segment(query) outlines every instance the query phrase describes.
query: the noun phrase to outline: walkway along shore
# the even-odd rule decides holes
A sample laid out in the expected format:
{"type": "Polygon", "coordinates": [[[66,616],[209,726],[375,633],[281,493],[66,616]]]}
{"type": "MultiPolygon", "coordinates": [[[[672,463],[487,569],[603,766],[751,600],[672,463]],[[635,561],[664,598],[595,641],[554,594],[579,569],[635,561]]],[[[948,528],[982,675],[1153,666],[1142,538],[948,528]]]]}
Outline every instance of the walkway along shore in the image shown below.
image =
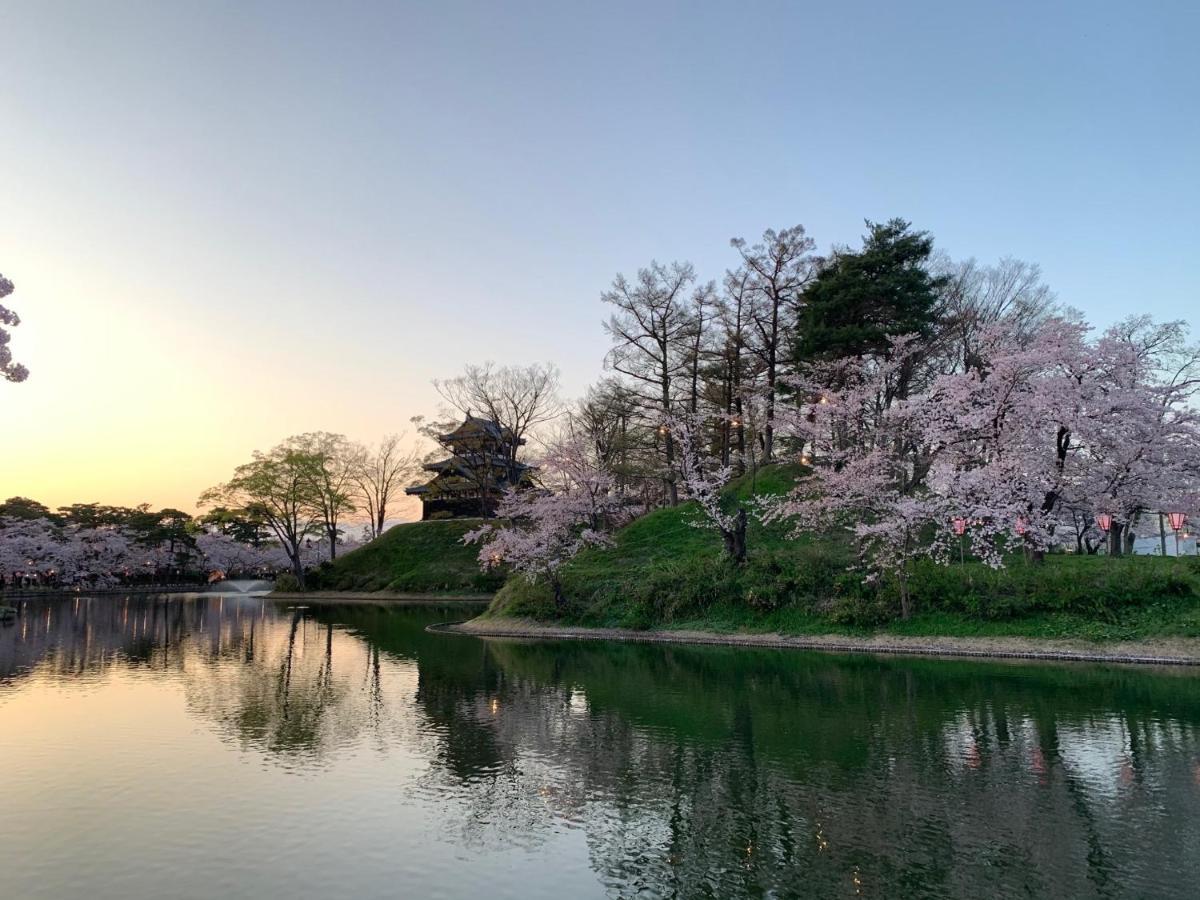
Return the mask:
{"type": "Polygon", "coordinates": [[[609,628],[588,628],[546,625],[529,620],[475,619],[469,621],[428,626],[427,631],[495,638],[574,640],[610,640],[653,643],[735,646],[832,652],[1079,662],[1091,662],[1171,666],[1200,666],[1200,640],[1187,638],[1101,644],[1079,641],[1012,638],[915,637],[891,635],[878,635],[862,638],[840,635],[725,634],[695,631],[643,631],[609,628]]]}

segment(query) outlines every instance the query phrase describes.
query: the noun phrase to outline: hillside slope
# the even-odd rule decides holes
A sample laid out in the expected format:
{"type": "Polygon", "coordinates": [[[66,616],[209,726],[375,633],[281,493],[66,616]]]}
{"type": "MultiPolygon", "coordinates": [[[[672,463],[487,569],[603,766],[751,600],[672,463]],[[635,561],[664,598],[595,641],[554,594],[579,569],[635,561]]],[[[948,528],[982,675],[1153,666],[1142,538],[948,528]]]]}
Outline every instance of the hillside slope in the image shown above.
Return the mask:
{"type": "Polygon", "coordinates": [[[410,523],[395,526],[373,541],[319,568],[310,578],[310,588],[318,590],[381,591],[460,594],[493,592],[503,583],[503,576],[481,573],[477,560],[478,548],[462,545],[461,537],[479,524],[477,520],[448,520],[410,523]]]}
{"type": "MultiPolygon", "coordinates": [[[[1200,560],[1140,556],[1117,559],[1052,554],[1039,566],[1015,553],[1004,570],[991,570],[975,560],[944,567],[927,560],[915,564],[909,581],[917,614],[908,621],[898,621],[898,593],[893,583],[866,584],[846,531],[789,539],[786,526],[765,526],[750,517],[747,564],[736,568],[723,555],[718,533],[691,525],[699,516],[694,503],[653,511],[616,532],[612,548],[585,551],[561,570],[566,606],[556,609],[550,588],[513,576],[500,590],[485,616],[526,618],[582,626],[632,628],[697,628],[716,631],[778,631],[784,633],[860,632],[884,627],[897,634],[1010,635],[1118,640],[1162,636],[1200,636],[1200,560]]],[[[726,505],[752,504],[755,497],[787,491],[799,474],[798,468],[773,466],[736,481],[726,490],[726,505]]]]}

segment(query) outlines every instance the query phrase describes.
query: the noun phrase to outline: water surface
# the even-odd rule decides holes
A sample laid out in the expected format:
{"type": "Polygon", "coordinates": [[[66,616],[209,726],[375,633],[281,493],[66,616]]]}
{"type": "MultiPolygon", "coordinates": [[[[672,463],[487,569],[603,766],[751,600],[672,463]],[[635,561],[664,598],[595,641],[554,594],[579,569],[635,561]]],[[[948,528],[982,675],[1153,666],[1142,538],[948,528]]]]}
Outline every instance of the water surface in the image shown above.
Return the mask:
{"type": "Polygon", "coordinates": [[[245,595],[181,598],[68,598],[25,603],[17,623],[0,628],[0,898],[380,897],[1001,897],[1192,898],[1200,881],[1200,691],[1194,671],[849,657],[738,648],[500,641],[426,633],[425,624],[463,616],[457,608],[296,607],[245,595]]]}

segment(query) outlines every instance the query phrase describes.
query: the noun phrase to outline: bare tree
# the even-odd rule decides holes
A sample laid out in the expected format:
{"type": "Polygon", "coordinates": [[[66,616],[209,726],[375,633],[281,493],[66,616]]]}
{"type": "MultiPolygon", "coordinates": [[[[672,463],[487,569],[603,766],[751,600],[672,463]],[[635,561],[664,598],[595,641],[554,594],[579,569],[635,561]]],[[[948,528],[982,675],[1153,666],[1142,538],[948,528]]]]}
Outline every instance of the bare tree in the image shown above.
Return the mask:
{"type": "Polygon", "coordinates": [[[659,420],[656,429],[662,438],[665,466],[662,476],[664,490],[671,506],[679,503],[675,472],[675,440],[664,424],[676,406],[679,383],[688,374],[689,338],[694,332],[694,320],[685,298],[685,290],[696,279],[692,266],[686,263],[673,263],[668,267],[653,261],[648,267],[640,269],[632,283],[621,274],[616,277],[610,289],[602,294],[602,301],[616,308],[604,327],[614,341],[605,361],[609,367],[632,380],[634,393],[647,416],[659,420]]]}
{"type": "Polygon", "coordinates": [[[700,376],[706,350],[705,344],[710,335],[705,326],[710,326],[712,317],[710,313],[716,306],[716,284],[711,281],[696,288],[692,295],[690,311],[692,320],[688,340],[688,375],[689,379],[687,409],[693,414],[698,413],[701,393],[700,376]]]}
{"type": "Polygon", "coordinates": [[[660,479],[654,442],[646,437],[656,429],[645,427],[641,402],[625,382],[615,377],[606,377],[590,388],[570,413],[569,424],[573,432],[588,436],[601,467],[613,474],[615,492],[624,496],[652,480],[657,484],[660,479]]]}
{"type": "Polygon", "coordinates": [[[1050,316],[1060,313],[1055,294],[1042,281],[1040,266],[1006,256],[993,266],[981,265],[974,258],[955,263],[943,258],[937,260],[934,267],[949,280],[943,294],[943,318],[947,326],[945,333],[949,366],[954,371],[964,371],[978,366],[981,333],[987,326],[1003,321],[1017,333],[1030,335],[1050,316]]]}
{"type": "Polygon", "coordinates": [[[816,259],[813,253],[815,245],[801,225],[775,232],[772,228],[764,232],[761,243],[751,246],[742,238],[734,238],[730,244],[741,256],[752,298],[749,315],[753,336],[748,348],[759,358],[765,381],[766,401],[763,433],[763,462],[771,463],[774,453],[774,425],[779,373],[786,359],[785,339],[794,323],[803,290],[813,276],[816,259]]]}
{"type": "Polygon", "coordinates": [[[739,473],[745,468],[746,440],[745,410],[747,390],[753,377],[747,354],[747,332],[750,316],[750,274],[744,267],[736,271],[727,271],[717,309],[721,331],[718,355],[720,366],[720,404],[725,414],[721,426],[721,465],[733,465],[739,473]]]}
{"type": "Polygon", "coordinates": [[[402,434],[385,435],[373,448],[358,444],[352,450],[351,478],[353,483],[353,493],[361,511],[367,515],[370,538],[375,538],[383,533],[389,510],[398,493],[421,471],[421,456],[417,450],[405,451],[401,448],[402,434]]]}
{"type": "Polygon", "coordinates": [[[481,415],[497,423],[509,436],[506,449],[510,468],[515,474],[519,448],[537,427],[558,417],[562,411],[562,404],[558,394],[560,375],[558,368],[551,363],[522,366],[498,366],[490,361],[480,365],[468,365],[462,374],[454,378],[434,381],[434,386],[446,402],[465,416],[481,415]]]}

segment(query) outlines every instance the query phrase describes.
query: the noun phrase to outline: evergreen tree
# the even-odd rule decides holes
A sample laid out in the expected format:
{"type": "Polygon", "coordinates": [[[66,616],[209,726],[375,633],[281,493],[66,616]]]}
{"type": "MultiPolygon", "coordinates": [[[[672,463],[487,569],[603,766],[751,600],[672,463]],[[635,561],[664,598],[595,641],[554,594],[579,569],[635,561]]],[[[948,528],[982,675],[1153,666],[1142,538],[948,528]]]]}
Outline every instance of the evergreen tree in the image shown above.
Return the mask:
{"type": "Polygon", "coordinates": [[[933,250],[933,238],[926,232],[912,231],[910,223],[896,217],[883,224],[868,222],[861,251],[837,251],[826,260],[804,293],[797,339],[793,344],[796,362],[855,356],[885,356],[889,350],[889,336],[915,334],[928,338],[938,317],[939,294],[948,279],[931,274],[928,264],[933,250]]]}

